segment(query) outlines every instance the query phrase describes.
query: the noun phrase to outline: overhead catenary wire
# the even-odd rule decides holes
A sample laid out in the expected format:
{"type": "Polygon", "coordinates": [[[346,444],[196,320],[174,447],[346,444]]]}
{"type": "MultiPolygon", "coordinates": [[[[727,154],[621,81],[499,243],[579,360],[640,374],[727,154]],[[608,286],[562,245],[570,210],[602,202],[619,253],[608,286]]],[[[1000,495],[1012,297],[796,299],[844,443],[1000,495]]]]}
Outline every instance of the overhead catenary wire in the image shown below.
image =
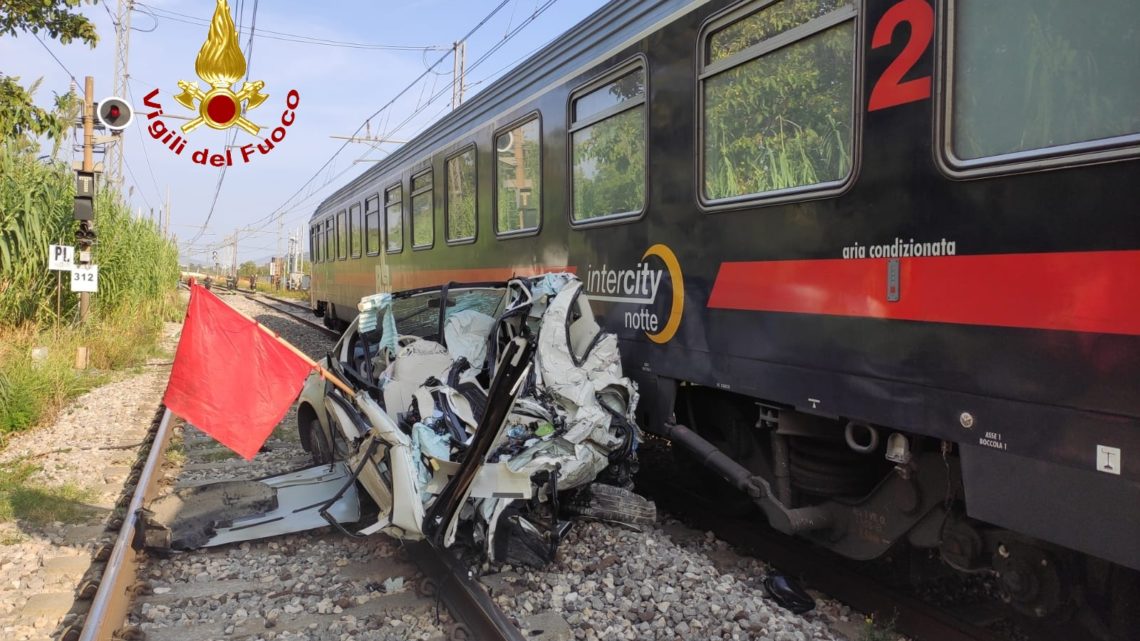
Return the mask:
{"type": "MultiPolygon", "coordinates": [[[[511,30],[490,50],[479,57],[467,70],[473,69],[485,61],[512,38],[557,1],[558,0],[546,0],[542,5],[536,4],[536,8],[528,18],[511,30]]],[[[414,112],[391,129],[386,129],[382,137],[389,137],[399,131],[446,93],[450,91],[454,81],[433,95],[425,102],[421,99],[417,101],[417,107],[414,112]]],[[[353,165],[349,165],[334,175],[329,176],[321,185],[281,212],[282,216],[296,210],[318,194],[320,189],[335,181],[353,169],[353,165]]],[[[539,46],[472,84],[481,84],[491,77],[514,65],[541,49],[544,45],[539,46]]],[[[302,221],[310,215],[307,211],[286,219],[286,225],[302,221]]],[[[277,219],[271,216],[255,221],[254,225],[264,221],[260,228],[264,228],[277,219]]],[[[432,121],[447,110],[449,106],[445,105],[432,116],[432,121]]],[[[391,116],[391,112],[385,113],[385,120],[391,116]]],[[[356,160],[362,160],[368,151],[356,160]]]]}
{"type": "MultiPolygon", "coordinates": [[[[473,64],[468,67],[469,71],[474,69],[487,60],[511,39],[553,5],[558,0],[546,0],[541,4],[536,3],[536,7],[532,14],[510,31],[489,50],[479,57],[473,64]]],[[[441,97],[450,91],[455,82],[454,80],[432,96],[425,102],[420,99],[414,112],[391,129],[386,129],[382,137],[390,137],[404,127],[441,97]]],[[[335,181],[353,169],[353,165],[349,165],[343,169],[329,177],[319,186],[289,207],[280,212],[281,216],[294,211],[319,193],[320,189],[335,181]]],[[[544,46],[540,45],[531,51],[474,84],[485,82],[490,76],[516,64],[544,46]]],[[[264,221],[259,228],[263,228],[274,222],[276,218],[273,214],[254,222],[251,227],[264,221]]],[[[304,212],[286,219],[288,224],[302,221],[309,216],[309,212],[304,212]]],[[[433,116],[433,120],[448,109],[447,104],[433,116]]],[[[410,89],[418,80],[424,78],[424,73],[406,89],[410,89]]],[[[314,176],[318,176],[324,170],[323,166],[314,176]]],[[[369,152],[367,150],[358,160],[362,159],[369,152]]],[[[300,190],[289,198],[295,197],[300,190]]],[[[385,117],[391,116],[390,111],[385,117]]]]}
{"type": "Polygon", "coordinates": [[[39,43],[71,79],[74,83],[75,82],[78,86],[79,82],[76,77],[39,36],[38,34],[32,33],[33,36],[39,43]]]}
{"type": "Polygon", "coordinates": [[[141,185],[137,179],[129,162],[124,155],[124,163],[133,183],[138,189],[139,195],[148,209],[153,209],[153,207],[143,192],[141,185]]]}
{"type": "MultiPolygon", "coordinates": [[[[475,69],[484,62],[499,49],[510,39],[538,17],[543,12],[558,0],[546,0],[546,2],[536,9],[534,13],[521,23],[506,36],[494,45],[474,62],[468,66],[468,71],[475,69]]],[[[384,137],[390,137],[398,132],[433,103],[451,90],[457,80],[453,80],[451,84],[430,96],[426,103],[420,105],[406,118],[394,128],[385,132],[384,137]]]]}
{"type": "MultiPolygon", "coordinates": [[[[394,45],[374,43],[365,43],[328,39],[263,29],[256,36],[260,38],[322,46],[363,49],[399,51],[435,51],[450,50],[450,46],[440,45],[394,45]]],[[[139,6],[155,17],[176,22],[198,26],[205,26],[209,24],[209,20],[139,2],[135,2],[135,6],[139,6]]],[[[243,35],[246,30],[238,28],[243,35]]]]}
{"type": "MultiPolygon", "coordinates": [[[[155,189],[156,198],[161,202],[162,200],[162,192],[158,184],[149,155],[147,148],[145,130],[141,123],[141,118],[137,117],[134,120],[141,139],[140,145],[143,151],[144,159],[153,185],[155,189]]],[[[127,85],[128,93],[132,105],[135,105],[135,97],[128,81],[127,85]]],[[[117,144],[123,144],[121,137],[117,144]]],[[[136,186],[139,186],[141,196],[141,186],[136,182],[136,186]]],[[[124,163],[126,158],[126,154],[124,154],[124,163]]],[[[144,195],[144,201],[146,200],[144,195]]]]}
{"type": "MultiPolygon", "coordinates": [[[[365,119],[349,138],[354,138],[364,129],[365,124],[387,109],[403,96],[425,77],[430,74],[433,69],[451,57],[451,49],[441,56],[429,67],[378,109],[365,119]]],[[[309,186],[325,169],[329,167],[345,148],[350,144],[351,140],[346,140],[319,169],[280,205],[269,214],[253,223],[256,224],[273,220],[281,213],[286,210],[286,206],[309,186]]],[[[503,0],[483,18],[459,40],[466,40],[483,26],[504,7],[511,1],[503,0]]]]}

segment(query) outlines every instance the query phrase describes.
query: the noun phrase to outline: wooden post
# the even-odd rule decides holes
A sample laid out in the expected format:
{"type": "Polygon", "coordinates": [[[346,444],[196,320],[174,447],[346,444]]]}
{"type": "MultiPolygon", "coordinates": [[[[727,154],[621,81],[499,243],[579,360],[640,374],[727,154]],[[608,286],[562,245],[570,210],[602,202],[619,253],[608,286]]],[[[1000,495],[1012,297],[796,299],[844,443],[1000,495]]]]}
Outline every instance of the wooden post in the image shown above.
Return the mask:
{"type": "MultiPolygon", "coordinates": [[[[85,80],[83,116],[83,150],[82,171],[91,173],[94,169],[93,153],[94,137],[94,78],[88,75],[85,80]]],[[[89,292],[80,292],[79,323],[85,322],[89,313],[90,297],[89,292]]],[[[91,260],[83,261],[81,251],[77,256],[77,264],[89,264],[91,260]]]]}

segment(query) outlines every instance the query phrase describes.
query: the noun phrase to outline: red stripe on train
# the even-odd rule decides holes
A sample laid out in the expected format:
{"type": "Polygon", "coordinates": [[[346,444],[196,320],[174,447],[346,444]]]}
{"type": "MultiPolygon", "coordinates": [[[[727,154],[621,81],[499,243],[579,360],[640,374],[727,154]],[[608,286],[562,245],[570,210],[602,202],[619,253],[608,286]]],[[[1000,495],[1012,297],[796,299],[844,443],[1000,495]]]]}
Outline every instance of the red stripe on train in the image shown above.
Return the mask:
{"type": "Polygon", "coordinates": [[[1140,251],[1081,252],[968,255],[900,259],[900,299],[896,302],[886,301],[888,259],[830,259],[722,263],[709,299],[709,308],[799,313],[1118,334],[1140,335],[1140,251]]]}

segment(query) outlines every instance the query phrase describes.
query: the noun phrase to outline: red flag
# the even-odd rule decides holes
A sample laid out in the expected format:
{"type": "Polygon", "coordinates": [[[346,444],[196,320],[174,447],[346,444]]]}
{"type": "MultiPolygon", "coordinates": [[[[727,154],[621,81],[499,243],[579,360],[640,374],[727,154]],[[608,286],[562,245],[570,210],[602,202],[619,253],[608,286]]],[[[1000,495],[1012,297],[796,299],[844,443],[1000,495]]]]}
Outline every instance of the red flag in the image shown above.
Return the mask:
{"type": "Polygon", "coordinates": [[[192,285],[189,306],[163,402],[169,409],[248,460],[253,458],[274,428],[288,411],[314,367],[262,329],[252,320],[235,311],[202,286],[192,285]]]}

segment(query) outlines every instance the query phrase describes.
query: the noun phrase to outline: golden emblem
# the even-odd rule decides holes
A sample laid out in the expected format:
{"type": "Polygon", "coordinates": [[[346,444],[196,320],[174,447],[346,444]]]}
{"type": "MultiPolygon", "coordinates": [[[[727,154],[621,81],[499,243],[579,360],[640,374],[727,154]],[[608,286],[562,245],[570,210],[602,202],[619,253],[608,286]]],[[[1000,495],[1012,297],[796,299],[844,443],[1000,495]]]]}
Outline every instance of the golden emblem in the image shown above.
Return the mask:
{"type": "Polygon", "coordinates": [[[265,85],[264,81],[244,82],[239,92],[232,91],[232,86],[246,73],[247,64],[238,42],[238,35],[226,0],[218,0],[207,37],[196,58],[195,70],[199,77],[213,88],[204,93],[195,82],[180,80],[177,84],[182,91],[174,99],[187,108],[198,111],[199,115],[180,128],[184,132],[189,132],[204,123],[213,129],[224,130],[236,125],[253,135],[259,133],[260,127],[242,116],[242,103],[246,102],[246,110],[257,108],[269,97],[260,91],[265,85]]]}

